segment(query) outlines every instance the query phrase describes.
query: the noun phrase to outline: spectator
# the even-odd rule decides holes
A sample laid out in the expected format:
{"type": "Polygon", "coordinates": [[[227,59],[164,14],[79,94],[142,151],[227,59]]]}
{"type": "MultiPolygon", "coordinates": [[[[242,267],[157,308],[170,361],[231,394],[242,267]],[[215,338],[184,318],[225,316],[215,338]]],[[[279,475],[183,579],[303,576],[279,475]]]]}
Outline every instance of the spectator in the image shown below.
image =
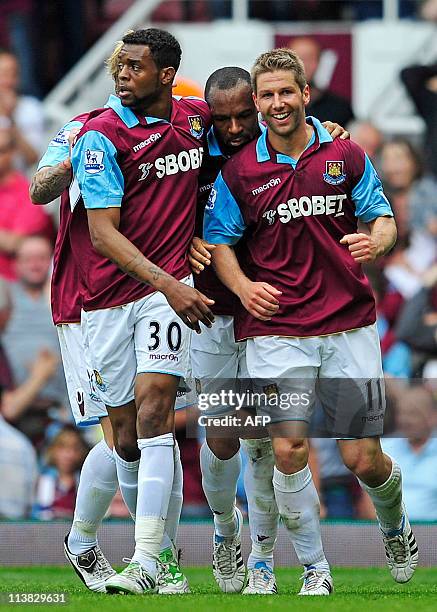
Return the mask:
{"type": "Polygon", "coordinates": [[[383,450],[396,459],[402,470],[403,492],[405,504],[411,520],[437,520],[437,481],[435,477],[437,470],[436,412],[431,394],[424,386],[414,386],[406,389],[399,395],[397,405],[397,413],[398,435],[404,437],[388,438],[382,440],[383,450]]]}
{"type": "MultiPolygon", "coordinates": [[[[0,388],[4,390],[1,399],[1,404],[0,411],[5,419],[9,421],[15,420],[17,416],[25,412],[28,407],[33,405],[41,390],[55,373],[57,368],[58,358],[56,355],[47,351],[40,351],[37,358],[31,366],[28,378],[20,385],[14,388],[12,372],[2,343],[0,343],[0,388]]],[[[11,314],[11,302],[9,293],[6,282],[0,279],[0,333],[4,331],[11,314]]]]}
{"type": "Polygon", "coordinates": [[[409,141],[403,138],[397,138],[384,144],[381,153],[381,175],[386,193],[390,201],[395,214],[398,230],[398,238],[396,248],[388,258],[385,273],[392,285],[408,300],[421,288],[421,276],[436,258],[437,254],[436,244],[437,230],[437,183],[432,177],[425,175],[422,162],[418,152],[409,141]]]}
{"type": "Polygon", "coordinates": [[[377,326],[381,344],[381,349],[384,373],[394,377],[409,377],[412,372],[412,364],[411,351],[407,344],[399,340],[395,327],[404,302],[402,296],[394,287],[390,286],[380,267],[373,265],[367,265],[364,269],[367,276],[371,284],[375,299],[377,312],[377,326]]]}
{"type": "Polygon", "coordinates": [[[51,408],[64,406],[66,397],[65,381],[60,362],[59,346],[56,331],[52,324],[47,295],[45,289],[49,276],[52,251],[50,243],[45,238],[36,236],[24,239],[18,250],[16,263],[18,282],[10,285],[12,313],[3,336],[3,341],[7,357],[11,365],[15,386],[22,385],[28,377],[28,370],[40,381],[46,379],[46,383],[32,404],[22,403],[13,415],[10,410],[7,418],[37,442],[39,436],[43,436],[45,427],[53,416],[47,412],[51,408]]]}
{"type": "Polygon", "coordinates": [[[409,300],[405,304],[401,312],[397,325],[396,331],[397,337],[407,343],[411,348],[420,353],[425,357],[437,357],[437,264],[433,264],[426,272],[423,277],[423,287],[409,300]]]}
{"type": "Polygon", "coordinates": [[[0,518],[21,519],[28,517],[32,506],[34,489],[37,473],[36,453],[26,436],[7,423],[0,413],[0,472],[1,476],[0,499],[0,518]]]}
{"type": "Polygon", "coordinates": [[[324,508],[325,516],[330,519],[349,519],[356,518],[356,513],[355,506],[358,499],[361,495],[361,490],[354,475],[344,466],[338,450],[336,440],[329,438],[312,438],[311,443],[312,447],[316,453],[319,468],[320,490],[320,498],[324,508]]]}
{"type": "MultiPolygon", "coordinates": [[[[33,495],[37,472],[36,455],[34,450],[27,438],[4,420],[0,409],[0,472],[2,479],[0,490],[0,518],[18,519],[27,518],[33,501],[33,495]]],[[[4,389],[10,388],[12,383],[10,369],[2,346],[0,344],[0,406],[3,407],[4,389]]],[[[0,332],[6,323],[10,313],[10,302],[5,281],[0,281],[0,332]]]]}
{"type": "Polygon", "coordinates": [[[14,169],[13,164],[15,145],[12,129],[0,129],[0,277],[13,281],[16,277],[13,260],[23,237],[35,234],[41,234],[51,238],[53,230],[52,220],[43,209],[32,205],[29,196],[29,183],[26,177],[14,169]]]}
{"type": "Polygon", "coordinates": [[[360,145],[369,157],[374,165],[379,166],[378,160],[383,142],[383,136],[379,129],[369,121],[359,121],[357,120],[348,125],[348,129],[352,139],[359,145],[360,145]]]}
{"type": "Polygon", "coordinates": [[[21,170],[25,170],[37,162],[45,144],[44,123],[44,116],[42,104],[34,97],[20,95],[18,91],[19,83],[19,67],[17,58],[12,52],[5,50],[0,50],[0,127],[11,127],[16,145],[16,154],[18,166],[21,170]]]}
{"type": "Polygon", "coordinates": [[[437,177],[437,63],[428,66],[414,65],[404,68],[400,74],[402,80],[414,104],[417,111],[424,121],[426,125],[425,140],[428,166],[430,171],[437,177]]]}
{"type": "MultiPolygon", "coordinates": [[[[4,397],[5,391],[12,389],[13,385],[12,372],[2,343],[0,340],[0,388],[3,392],[1,395],[1,407],[4,403],[4,397]]],[[[7,282],[0,278],[0,334],[2,333],[9,319],[11,312],[11,302],[7,282]]]]}
{"type": "Polygon", "coordinates": [[[43,471],[38,481],[36,493],[36,502],[33,513],[36,519],[47,520],[59,518],[68,518],[73,516],[80,470],[89,449],[76,428],[72,426],[66,426],[57,434],[49,445],[46,452],[46,461],[47,469],[43,471]]]}
{"type": "Polygon", "coordinates": [[[21,80],[21,84],[26,93],[34,95],[39,95],[38,77],[37,62],[35,50],[35,42],[34,35],[36,31],[33,12],[34,8],[40,9],[40,2],[37,3],[33,0],[1,0],[0,26],[0,47],[11,49],[16,53],[20,66],[21,80]]]}
{"type": "Polygon", "coordinates": [[[315,79],[321,56],[322,50],[318,42],[314,39],[310,37],[301,37],[292,39],[288,44],[288,47],[292,48],[299,56],[304,63],[307,81],[310,86],[310,93],[311,97],[310,102],[306,107],[306,114],[314,116],[322,122],[328,120],[339,123],[344,126],[354,119],[353,110],[348,100],[327,90],[320,89],[315,83],[315,79]]]}

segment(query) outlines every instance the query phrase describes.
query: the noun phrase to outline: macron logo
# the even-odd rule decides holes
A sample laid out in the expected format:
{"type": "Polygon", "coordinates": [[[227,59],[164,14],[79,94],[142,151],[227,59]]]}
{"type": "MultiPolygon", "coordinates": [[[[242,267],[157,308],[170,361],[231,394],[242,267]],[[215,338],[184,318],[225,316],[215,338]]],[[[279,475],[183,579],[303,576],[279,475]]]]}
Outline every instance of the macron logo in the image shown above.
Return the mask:
{"type": "Polygon", "coordinates": [[[252,190],[252,195],[257,195],[271,188],[276,186],[281,183],[281,179],[279,178],[272,178],[269,182],[256,188],[252,190]]]}
{"type": "Polygon", "coordinates": [[[145,140],[134,146],[133,149],[134,152],[137,152],[144,148],[148,145],[155,142],[161,138],[161,134],[159,133],[153,133],[145,140]]]}

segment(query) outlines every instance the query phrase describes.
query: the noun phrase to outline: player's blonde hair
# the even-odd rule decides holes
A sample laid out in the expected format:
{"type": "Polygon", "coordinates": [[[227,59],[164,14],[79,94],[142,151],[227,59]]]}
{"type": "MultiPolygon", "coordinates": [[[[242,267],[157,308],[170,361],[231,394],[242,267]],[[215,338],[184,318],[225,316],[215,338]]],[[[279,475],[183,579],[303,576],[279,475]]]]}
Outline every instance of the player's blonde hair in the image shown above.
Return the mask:
{"type": "Polygon", "coordinates": [[[295,80],[302,92],[307,83],[304,66],[302,61],[294,51],[288,48],[278,48],[271,51],[266,52],[260,55],[256,60],[251,71],[251,77],[252,89],[256,94],[257,88],[257,79],[260,74],[282,70],[288,70],[294,73],[295,80]]]}
{"type": "MultiPolygon", "coordinates": [[[[114,81],[116,80],[118,72],[118,57],[121,50],[124,44],[122,40],[118,40],[120,41],[116,41],[114,48],[111,54],[105,62],[108,72],[114,81]]],[[[125,34],[126,35],[131,33],[135,30],[128,30],[125,34]]]]}

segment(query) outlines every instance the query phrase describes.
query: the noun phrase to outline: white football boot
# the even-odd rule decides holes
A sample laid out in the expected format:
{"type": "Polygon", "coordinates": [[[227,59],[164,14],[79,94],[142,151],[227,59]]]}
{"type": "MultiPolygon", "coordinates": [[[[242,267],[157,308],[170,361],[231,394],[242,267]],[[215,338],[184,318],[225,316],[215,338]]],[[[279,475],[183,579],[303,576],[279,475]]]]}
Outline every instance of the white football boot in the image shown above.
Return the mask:
{"type": "Polygon", "coordinates": [[[73,567],[76,573],[88,589],[95,592],[106,593],[106,580],[117,574],[111,566],[108,560],[106,559],[98,545],[79,555],[75,555],[68,549],[68,533],[64,541],[64,552],[66,557],[73,567]]]}
{"type": "Polygon", "coordinates": [[[301,579],[303,579],[303,584],[298,595],[301,596],[328,596],[332,594],[333,590],[333,581],[329,570],[327,571],[318,570],[313,566],[311,565],[306,567],[301,579]]]}
{"type": "Polygon", "coordinates": [[[235,536],[225,537],[214,534],[213,547],[213,574],[218,585],[221,590],[226,593],[239,593],[243,588],[246,577],[246,571],[241,552],[241,534],[243,522],[243,518],[240,511],[237,507],[235,510],[237,519],[237,532],[235,536]]]}
{"type": "Polygon", "coordinates": [[[138,562],[127,559],[122,560],[130,564],[120,573],[116,574],[108,579],[106,583],[106,593],[134,594],[139,595],[157,593],[157,589],[156,582],[138,562]]]}
{"type": "Polygon", "coordinates": [[[277,587],[274,574],[271,568],[264,562],[257,562],[253,569],[248,569],[248,585],[243,589],[243,594],[268,595],[277,594],[277,587]]]}
{"type": "Polygon", "coordinates": [[[390,532],[382,532],[387,562],[391,574],[394,580],[399,583],[404,583],[409,581],[412,577],[418,563],[418,547],[407,516],[404,510],[404,513],[401,528],[390,532]]]}

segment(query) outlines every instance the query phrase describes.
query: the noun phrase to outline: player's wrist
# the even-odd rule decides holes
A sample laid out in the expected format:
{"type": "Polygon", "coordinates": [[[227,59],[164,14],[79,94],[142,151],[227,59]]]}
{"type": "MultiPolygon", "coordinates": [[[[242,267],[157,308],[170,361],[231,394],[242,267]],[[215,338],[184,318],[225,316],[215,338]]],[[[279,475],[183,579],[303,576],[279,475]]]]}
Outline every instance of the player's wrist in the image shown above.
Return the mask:
{"type": "Polygon", "coordinates": [[[161,270],[162,273],[159,277],[155,279],[153,285],[156,290],[160,291],[167,297],[171,296],[178,287],[181,282],[161,270]]]}
{"type": "Polygon", "coordinates": [[[252,283],[247,277],[243,276],[235,281],[234,287],[230,287],[231,291],[233,291],[242,302],[244,302],[248,292],[252,283]]]}

